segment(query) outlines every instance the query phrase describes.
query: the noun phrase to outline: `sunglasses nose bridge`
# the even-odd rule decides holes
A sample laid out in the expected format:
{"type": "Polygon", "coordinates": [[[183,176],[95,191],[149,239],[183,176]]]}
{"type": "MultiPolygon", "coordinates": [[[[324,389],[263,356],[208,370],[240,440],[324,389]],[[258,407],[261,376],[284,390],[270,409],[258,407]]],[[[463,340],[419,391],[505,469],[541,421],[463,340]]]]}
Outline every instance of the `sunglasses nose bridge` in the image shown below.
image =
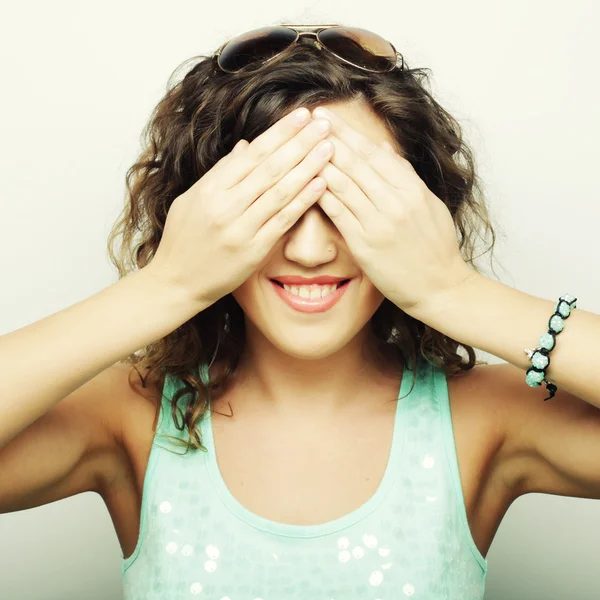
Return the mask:
{"type": "Polygon", "coordinates": [[[316,45],[319,49],[321,46],[317,38],[317,32],[311,31],[306,31],[304,32],[298,32],[298,36],[297,43],[301,43],[303,37],[309,36],[309,39],[305,39],[307,44],[312,44],[316,45]]]}

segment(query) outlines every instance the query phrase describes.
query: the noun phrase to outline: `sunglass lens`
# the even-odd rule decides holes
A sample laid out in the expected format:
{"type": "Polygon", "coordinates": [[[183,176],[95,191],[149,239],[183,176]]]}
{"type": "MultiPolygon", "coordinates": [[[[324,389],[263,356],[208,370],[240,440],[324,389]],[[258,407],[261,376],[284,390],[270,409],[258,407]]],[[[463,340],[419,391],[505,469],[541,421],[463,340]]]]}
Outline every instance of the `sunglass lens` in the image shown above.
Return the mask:
{"type": "Polygon", "coordinates": [[[391,70],[396,64],[397,57],[393,46],[379,35],[365,29],[345,27],[333,27],[319,32],[319,40],[329,50],[338,56],[354,64],[369,70],[381,72],[391,70]]]}
{"type": "Polygon", "coordinates": [[[285,49],[295,41],[297,35],[293,30],[283,27],[269,26],[250,31],[233,39],[223,48],[219,57],[219,64],[224,71],[234,72],[252,63],[267,60],[285,49]]]}

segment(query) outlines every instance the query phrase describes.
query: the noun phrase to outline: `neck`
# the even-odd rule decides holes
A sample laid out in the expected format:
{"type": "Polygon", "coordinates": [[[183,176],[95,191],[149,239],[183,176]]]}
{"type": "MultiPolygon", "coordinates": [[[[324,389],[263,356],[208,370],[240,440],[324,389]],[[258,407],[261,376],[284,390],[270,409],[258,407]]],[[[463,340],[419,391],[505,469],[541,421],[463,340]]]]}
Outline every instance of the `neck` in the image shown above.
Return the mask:
{"type": "MultiPolygon", "coordinates": [[[[220,399],[226,406],[229,400],[236,414],[241,409],[255,411],[267,410],[273,413],[290,416],[310,413],[314,416],[334,416],[345,410],[372,406],[373,398],[382,397],[375,392],[384,388],[395,389],[402,375],[401,361],[394,354],[385,356],[376,350],[371,342],[361,351],[362,344],[348,345],[332,355],[317,360],[299,359],[278,351],[272,346],[260,350],[251,344],[247,345],[231,385],[220,399]],[[233,388],[242,393],[231,394],[233,388]]],[[[224,409],[229,415],[229,409],[224,409]]]]}

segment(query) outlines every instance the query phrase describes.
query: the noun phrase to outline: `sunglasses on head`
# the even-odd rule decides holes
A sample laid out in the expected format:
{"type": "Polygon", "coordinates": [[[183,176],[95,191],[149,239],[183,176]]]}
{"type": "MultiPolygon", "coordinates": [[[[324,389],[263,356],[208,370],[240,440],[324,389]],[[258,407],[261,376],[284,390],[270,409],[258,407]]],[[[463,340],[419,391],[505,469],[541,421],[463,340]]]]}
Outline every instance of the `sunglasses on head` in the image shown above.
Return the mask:
{"type": "Polygon", "coordinates": [[[261,67],[298,42],[300,36],[312,36],[317,47],[325,50],[341,61],[368,72],[385,72],[404,69],[403,57],[390,42],[373,32],[360,28],[335,25],[308,25],[282,24],[255,29],[235,37],[224,44],[213,54],[220,69],[229,73],[235,73],[251,65],[246,71],[253,71],[261,67]]]}

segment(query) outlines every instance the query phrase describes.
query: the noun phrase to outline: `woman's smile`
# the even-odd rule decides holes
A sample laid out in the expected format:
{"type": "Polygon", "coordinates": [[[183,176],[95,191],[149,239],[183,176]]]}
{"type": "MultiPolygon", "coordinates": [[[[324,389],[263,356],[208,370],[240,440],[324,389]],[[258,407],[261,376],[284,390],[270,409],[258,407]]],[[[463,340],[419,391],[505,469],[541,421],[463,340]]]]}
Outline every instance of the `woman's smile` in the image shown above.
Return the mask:
{"type": "MultiPolygon", "coordinates": [[[[288,306],[297,311],[310,313],[325,312],[334,306],[344,295],[355,278],[342,282],[335,290],[332,285],[325,286],[321,286],[321,293],[314,297],[307,297],[308,293],[308,288],[301,286],[285,286],[292,289],[285,289],[284,285],[272,279],[269,280],[272,289],[288,306]],[[293,293],[301,287],[304,287],[304,292],[299,293],[293,293]]],[[[311,291],[311,295],[315,295],[311,291]]]]}

